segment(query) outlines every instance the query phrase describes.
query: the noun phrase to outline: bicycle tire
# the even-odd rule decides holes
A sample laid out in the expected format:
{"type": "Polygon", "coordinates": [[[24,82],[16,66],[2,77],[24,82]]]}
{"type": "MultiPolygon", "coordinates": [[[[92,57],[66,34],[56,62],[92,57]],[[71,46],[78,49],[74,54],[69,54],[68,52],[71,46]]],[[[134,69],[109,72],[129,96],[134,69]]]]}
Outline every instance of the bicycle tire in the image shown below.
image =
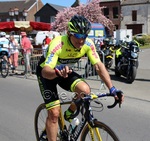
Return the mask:
{"type": "MultiPolygon", "coordinates": [[[[36,110],[34,120],[34,125],[36,140],[39,141],[48,141],[46,133],[45,126],[47,115],[47,111],[44,103],[43,103],[39,105],[36,110]]],[[[60,136],[59,133],[60,131],[58,130],[57,140],[59,141],[63,141],[60,136]]],[[[60,124],[59,120],[58,119],[58,124],[60,124]]],[[[59,125],[58,127],[60,127],[59,125]]]]}
{"type": "Polygon", "coordinates": [[[47,111],[45,107],[45,104],[43,103],[39,105],[36,110],[34,120],[34,125],[36,140],[38,141],[42,141],[40,138],[40,134],[44,131],[45,127],[45,123],[47,115],[47,111]]]}
{"type": "Polygon", "coordinates": [[[5,60],[4,59],[1,63],[1,75],[4,79],[5,78],[8,76],[9,71],[8,62],[5,60]]]}
{"type": "MultiPolygon", "coordinates": [[[[101,137],[101,140],[99,139],[93,141],[120,141],[116,134],[115,133],[110,127],[103,123],[99,121],[94,121],[94,126],[95,124],[94,128],[97,127],[99,129],[101,137]]],[[[93,140],[91,139],[91,135],[88,136],[89,133],[90,135],[88,124],[83,128],[81,135],[80,141],[89,141],[93,140]]]]}

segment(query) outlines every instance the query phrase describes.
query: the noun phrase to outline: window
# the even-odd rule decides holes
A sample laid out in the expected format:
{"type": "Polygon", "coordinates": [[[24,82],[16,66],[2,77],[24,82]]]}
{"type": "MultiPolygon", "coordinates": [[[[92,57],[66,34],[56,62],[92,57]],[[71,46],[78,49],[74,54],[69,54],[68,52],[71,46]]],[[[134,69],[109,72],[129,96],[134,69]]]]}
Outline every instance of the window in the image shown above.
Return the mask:
{"type": "Polygon", "coordinates": [[[119,26],[117,25],[115,25],[115,29],[118,30],[119,28],[119,26]]]}
{"type": "Polygon", "coordinates": [[[104,16],[108,18],[109,18],[109,8],[104,8],[104,16]]]}
{"type": "Polygon", "coordinates": [[[54,22],[55,20],[55,16],[50,16],[50,23],[54,22]]]}
{"type": "Polygon", "coordinates": [[[113,7],[113,17],[114,19],[118,19],[118,7],[113,7]]]}
{"type": "Polygon", "coordinates": [[[137,11],[135,10],[133,11],[132,12],[132,21],[137,21],[137,11]]]}
{"type": "Polygon", "coordinates": [[[35,19],[35,21],[40,22],[40,16],[37,16],[35,19]]]}
{"type": "Polygon", "coordinates": [[[7,23],[8,22],[12,20],[9,18],[6,19],[7,23]]]}

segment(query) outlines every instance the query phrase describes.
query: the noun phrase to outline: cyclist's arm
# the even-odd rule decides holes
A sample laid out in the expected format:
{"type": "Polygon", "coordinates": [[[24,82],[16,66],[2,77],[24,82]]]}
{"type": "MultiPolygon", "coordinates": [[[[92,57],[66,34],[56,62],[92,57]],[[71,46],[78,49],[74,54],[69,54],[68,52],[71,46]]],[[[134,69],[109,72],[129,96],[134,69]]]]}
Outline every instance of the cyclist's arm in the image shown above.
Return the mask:
{"type": "Polygon", "coordinates": [[[56,67],[58,60],[59,56],[62,51],[61,48],[62,48],[62,44],[61,40],[57,40],[55,37],[55,40],[52,41],[49,46],[47,55],[45,60],[44,63],[41,64],[42,69],[43,67],[42,72],[42,76],[45,78],[49,79],[53,79],[59,76],[60,77],[64,77],[64,78],[68,77],[68,73],[71,73],[71,69],[70,71],[68,66],[63,66],[62,64],[62,67],[58,68],[58,65],[56,70],[55,67],[56,67]]]}
{"type": "Polygon", "coordinates": [[[104,64],[100,61],[93,66],[95,67],[97,72],[100,77],[104,82],[108,88],[109,90],[112,86],[113,88],[112,82],[110,78],[110,76],[107,70],[106,69],[104,64]]]}
{"type": "Polygon", "coordinates": [[[56,71],[48,66],[44,66],[42,70],[42,76],[47,79],[51,79],[50,80],[55,78],[58,77],[55,72],[56,71]]]}
{"type": "Polygon", "coordinates": [[[48,51],[47,52],[45,61],[40,65],[42,68],[42,72],[41,72],[43,77],[47,79],[53,79],[57,77],[55,70],[56,69],[54,69],[57,63],[60,49],[56,49],[57,45],[57,43],[55,42],[53,43],[51,43],[48,48],[48,51]]]}
{"type": "Polygon", "coordinates": [[[113,86],[110,78],[109,74],[104,65],[101,61],[97,52],[96,51],[95,45],[91,42],[91,46],[87,53],[88,56],[91,62],[94,66],[95,67],[97,72],[100,77],[104,82],[109,89],[113,86]]]}
{"type": "Polygon", "coordinates": [[[45,60],[41,65],[42,69],[43,67],[42,72],[42,76],[45,78],[49,79],[53,79],[57,77],[55,70],[56,69],[54,69],[57,63],[58,57],[58,53],[57,52],[53,53],[52,52],[48,50],[48,52],[45,60]]]}

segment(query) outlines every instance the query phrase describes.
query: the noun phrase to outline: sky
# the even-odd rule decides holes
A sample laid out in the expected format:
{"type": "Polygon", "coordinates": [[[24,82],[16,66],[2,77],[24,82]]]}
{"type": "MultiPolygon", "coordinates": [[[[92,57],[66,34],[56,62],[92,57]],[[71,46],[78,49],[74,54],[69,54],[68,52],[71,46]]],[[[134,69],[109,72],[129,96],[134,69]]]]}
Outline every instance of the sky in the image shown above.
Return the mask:
{"type": "MultiPolygon", "coordinates": [[[[56,4],[57,5],[69,7],[76,1],[74,0],[41,0],[45,6],[46,3],[56,4]]],[[[88,0],[80,0],[81,5],[82,4],[86,4],[88,0]]],[[[12,1],[10,0],[0,0],[1,1],[12,1]]],[[[18,1],[16,0],[11,0],[14,1],[18,1]]],[[[21,0],[24,1],[26,0],[21,0]]]]}
{"type": "MultiPolygon", "coordinates": [[[[74,0],[40,0],[44,3],[43,4],[49,3],[58,5],[63,6],[69,7],[76,1],[74,0]]],[[[87,3],[87,0],[80,0],[80,3],[85,4],[87,3]]]]}

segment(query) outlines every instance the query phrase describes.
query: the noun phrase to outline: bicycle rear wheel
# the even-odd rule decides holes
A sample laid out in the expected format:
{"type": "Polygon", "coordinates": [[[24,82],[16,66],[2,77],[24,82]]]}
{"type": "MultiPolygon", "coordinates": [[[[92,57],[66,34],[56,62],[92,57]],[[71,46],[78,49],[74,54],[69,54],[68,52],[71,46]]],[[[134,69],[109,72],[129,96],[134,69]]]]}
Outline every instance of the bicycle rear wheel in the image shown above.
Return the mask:
{"type": "Polygon", "coordinates": [[[3,78],[6,78],[8,76],[9,70],[8,63],[4,58],[2,62],[1,60],[1,74],[3,78]]]}
{"type": "Polygon", "coordinates": [[[93,140],[94,137],[94,141],[119,141],[119,139],[112,129],[105,124],[99,121],[94,121],[95,126],[96,127],[92,128],[93,137],[91,139],[91,135],[90,130],[88,124],[85,126],[82,132],[80,140],[83,141],[89,141],[93,140]]]}

